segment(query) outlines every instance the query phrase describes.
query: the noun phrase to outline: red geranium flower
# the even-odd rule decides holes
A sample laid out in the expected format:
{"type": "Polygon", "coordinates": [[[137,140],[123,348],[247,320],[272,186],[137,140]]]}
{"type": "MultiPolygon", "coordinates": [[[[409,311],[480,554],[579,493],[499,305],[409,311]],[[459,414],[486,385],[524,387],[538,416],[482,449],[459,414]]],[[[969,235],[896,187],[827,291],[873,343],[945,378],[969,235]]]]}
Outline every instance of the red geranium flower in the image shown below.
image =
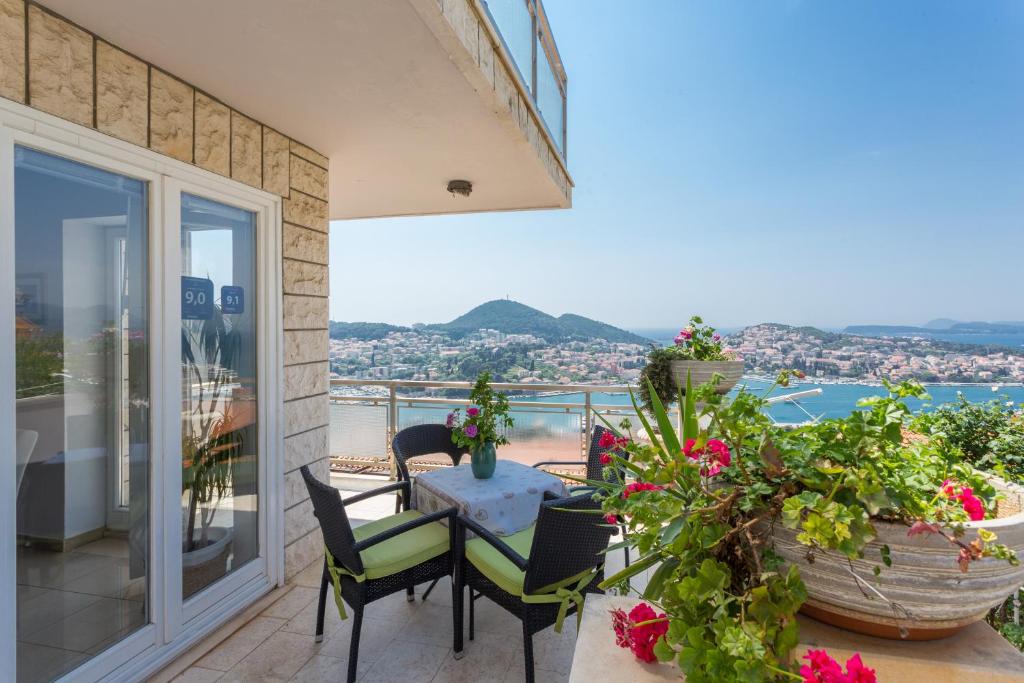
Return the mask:
{"type": "Polygon", "coordinates": [[[865,666],[861,660],[859,653],[855,653],[846,663],[846,670],[845,674],[839,663],[824,650],[816,650],[810,649],[804,657],[810,663],[801,667],[800,674],[803,678],[803,683],[876,683],[876,676],[874,670],[865,666]]]}
{"type": "Polygon", "coordinates": [[[696,460],[702,463],[701,476],[709,477],[717,475],[724,466],[728,466],[731,462],[731,454],[729,448],[723,441],[716,439],[709,439],[706,445],[701,448],[695,448],[696,442],[693,438],[685,442],[682,452],[691,459],[696,460]]]}
{"type": "Polygon", "coordinates": [[[662,486],[652,484],[645,482],[634,482],[627,485],[623,491],[622,496],[624,499],[628,499],[632,494],[647,491],[658,491],[663,490],[662,486]]]}
{"type": "Polygon", "coordinates": [[[613,432],[609,431],[604,431],[600,436],[598,444],[600,448],[605,449],[612,448],[615,444],[616,438],[613,432]]]}
{"type": "Polygon", "coordinates": [[[668,632],[668,622],[664,613],[658,614],[648,604],[640,602],[627,615],[622,609],[611,610],[613,629],[616,635],[616,644],[621,647],[630,649],[636,657],[646,662],[655,662],[657,658],[653,651],[656,642],[668,632]],[[651,623],[643,623],[653,620],[664,620],[651,623]]]}

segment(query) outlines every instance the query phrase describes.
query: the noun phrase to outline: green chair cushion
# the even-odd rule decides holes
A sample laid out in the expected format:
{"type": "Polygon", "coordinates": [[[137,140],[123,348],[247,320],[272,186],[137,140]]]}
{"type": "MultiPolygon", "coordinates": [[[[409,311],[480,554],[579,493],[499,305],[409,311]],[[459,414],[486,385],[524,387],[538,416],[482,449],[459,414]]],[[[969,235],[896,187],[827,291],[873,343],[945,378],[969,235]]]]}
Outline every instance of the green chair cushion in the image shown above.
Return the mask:
{"type": "MultiPolygon", "coordinates": [[[[400,572],[447,552],[450,548],[448,527],[439,522],[432,522],[405,532],[395,537],[361,551],[360,556],[363,562],[366,579],[384,578],[400,572]]],[[[423,513],[417,510],[408,510],[395,515],[376,520],[354,528],[353,532],[356,542],[361,541],[397,526],[422,517],[423,513]]]]}
{"type": "MultiPolygon", "coordinates": [[[[525,572],[520,570],[507,558],[488,542],[480,538],[468,539],[465,546],[465,557],[478,570],[491,581],[503,590],[514,596],[522,596],[525,572]]],[[[535,525],[525,530],[499,538],[524,558],[529,559],[535,529],[535,525]]],[[[592,570],[588,569],[578,574],[538,590],[538,594],[552,592],[558,588],[567,586],[578,581],[592,570]]]]}

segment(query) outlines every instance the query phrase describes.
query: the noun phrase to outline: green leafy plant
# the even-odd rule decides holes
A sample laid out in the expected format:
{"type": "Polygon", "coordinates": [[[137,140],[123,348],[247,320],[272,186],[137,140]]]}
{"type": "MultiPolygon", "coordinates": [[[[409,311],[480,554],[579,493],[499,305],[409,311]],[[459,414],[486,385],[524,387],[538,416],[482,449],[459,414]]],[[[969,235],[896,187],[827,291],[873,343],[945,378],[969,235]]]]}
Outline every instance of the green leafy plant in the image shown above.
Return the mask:
{"type": "Polygon", "coordinates": [[[514,426],[514,420],[509,414],[509,406],[507,396],[503,393],[494,391],[490,384],[491,376],[489,372],[481,372],[477,378],[471,391],[469,399],[472,405],[466,409],[464,419],[459,408],[448,414],[446,423],[448,427],[453,429],[452,441],[457,445],[475,450],[490,442],[496,445],[504,445],[509,443],[505,432],[514,426]]]}
{"type": "Polygon", "coordinates": [[[186,410],[182,435],[182,492],[188,496],[187,526],[184,544],[186,553],[209,545],[208,533],[220,501],[231,486],[233,466],[242,452],[244,438],[230,411],[229,386],[237,376],[236,368],[241,350],[241,338],[239,333],[224,316],[219,306],[214,305],[212,315],[208,320],[183,322],[181,336],[182,364],[186,377],[186,410]],[[199,537],[194,536],[197,522],[200,527],[199,537]]]}
{"type": "Polygon", "coordinates": [[[1019,483],[1024,483],[1024,416],[1010,404],[994,400],[982,403],[972,403],[960,395],[958,402],[940,406],[935,411],[919,415],[912,423],[913,430],[938,438],[945,438],[953,446],[960,450],[968,462],[980,469],[995,472],[1001,476],[1019,483]]]}
{"type": "MultiPolygon", "coordinates": [[[[652,569],[643,598],[657,606],[669,628],[649,650],[661,661],[676,661],[690,682],[802,680],[829,659],[822,651],[809,652],[799,675],[794,670],[793,651],[800,639],[795,615],[808,595],[797,565],[787,565],[772,551],[771,528],[776,523],[796,530],[809,555],[829,550],[859,559],[875,536],[874,522],[881,520],[906,524],[909,533],[937,534],[950,542],[950,563],[959,562],[962,570],[980,557],[1001,557],[1015,563],[1016,555],[983,529],[970,539],[964,523],[994,508],[995,492],[987,480],[941,439],[905,443],[903,429],[912,416],[903,399],[923,396],[922,388],[913,384],[887,385],[889,395],[866,400],[852,415],[789,431],[775,425],[765,413],[767,395],[741,390],[732,399],[716,393],[714,385],[689,386],[677,396],[682,409],[681,432],[677,432],[658,394],[651,387],[653,425],[639,409],[637,413],[651,441],[628,440],[625,456],[613,451],[608,466],[624,467],[631,475],[628,482],[588,481],[598,492],[607,522],[626,526],[628,544],[636,548],[640,559],[602,583],[602,587],[628,589],[628,578],[652,569]]],[[[775,385],[788,383],[790,372],[783,372],[775,385]]],[[[862,667],[859,657],[849,667],[862,667]]]]}
{"type": "Polygon", "coordinates": [[[656,395],[664,407],[675,402],[678,392],[671,368],[672,361],[721,361],[734,360],[734,355],[723,349],[722,338],[713,327],[704,324],[701,316],[691,316],[689,324],[675,337],[673,345],[662,348],[652,348],[640,376],[639,395],[644,407],[650,414],[653,409],[652,395],[656,395]]]}

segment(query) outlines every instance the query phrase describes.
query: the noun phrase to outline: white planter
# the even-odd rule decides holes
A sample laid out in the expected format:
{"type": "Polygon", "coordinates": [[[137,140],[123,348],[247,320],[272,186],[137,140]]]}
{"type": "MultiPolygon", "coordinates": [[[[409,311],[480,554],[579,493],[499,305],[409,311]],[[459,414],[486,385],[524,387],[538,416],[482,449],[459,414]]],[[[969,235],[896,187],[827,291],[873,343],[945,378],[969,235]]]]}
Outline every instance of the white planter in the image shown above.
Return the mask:
{"type": "MultiPolygon", "coordinates": [[[[187,597],[211,584],[225,574],[227,570],[227,562],[233,538],[233,529],[221,527],[210,527],[207,536],[209,544],[204,547],[196,549],[190,552],[183,552],[182,558],[183,576],[183,596],[187,597]]],[[[195,529],[194,538],[198,539],[201,533],[201,529],[195,529]]]]}
{"type": "Polygon", "coordinates": [[[706,361],[672,360],[671,365],[671,370],[677,386],[685,391],[688,372],[690,377],[691,386],[696,387],[703,384],[709,383],[715,374],[720,374],[722,378],[717,388],[718,392],[722,394],[727,393],[739,380],[742,376],[744,368],[744,361],[706,361]]]}
{"type": "MultiPolygon", "coordinates": [[[[929,640],[948,636],[979,620],[1024,584],[1024,565],[1013,566],[1004,560],[987,558],[971,563],[967,573],[961,572],[957,564],[957,549],[936,534],[924,534],[908,537],[906,525],[875,521],[878,536],[865,550],[865,559],[849,561],[845,555],[831,551],[815,551],[809,562],[809,548],[796,541],[796,532],[777,523],[772,530],[775,552],[799,568],[809,595],[803,611],[809,615],[837,626],[872,635],[894,639],[929,640]],[[880,551],[883,545],[889,545],[892,567],[882,565],[880,551]],[[875,566],[881,567],[881,574],[874,576],[875,566]]],[[[1008,497],[1000,503],[999,518],[968,523],[964,539],[969,542],[976,536],[971,530],[981,528],[994,532],[998,540],[1024,557],[1024,489],[994,478],[993,483],[1008,497]]]]}

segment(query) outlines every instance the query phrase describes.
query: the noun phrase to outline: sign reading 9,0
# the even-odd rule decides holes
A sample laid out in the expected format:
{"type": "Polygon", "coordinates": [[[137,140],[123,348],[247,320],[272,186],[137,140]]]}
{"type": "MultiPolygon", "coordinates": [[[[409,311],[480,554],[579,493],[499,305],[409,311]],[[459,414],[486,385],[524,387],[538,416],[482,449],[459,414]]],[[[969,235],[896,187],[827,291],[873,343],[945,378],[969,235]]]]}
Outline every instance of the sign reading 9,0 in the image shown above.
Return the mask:
{"type": "Polygon", "coordinates": [[[181,281],[181,316],[183,320],[209,320],[213,316],[214,294],[213,282],[208,279],[182,276],[181,281]]]}

